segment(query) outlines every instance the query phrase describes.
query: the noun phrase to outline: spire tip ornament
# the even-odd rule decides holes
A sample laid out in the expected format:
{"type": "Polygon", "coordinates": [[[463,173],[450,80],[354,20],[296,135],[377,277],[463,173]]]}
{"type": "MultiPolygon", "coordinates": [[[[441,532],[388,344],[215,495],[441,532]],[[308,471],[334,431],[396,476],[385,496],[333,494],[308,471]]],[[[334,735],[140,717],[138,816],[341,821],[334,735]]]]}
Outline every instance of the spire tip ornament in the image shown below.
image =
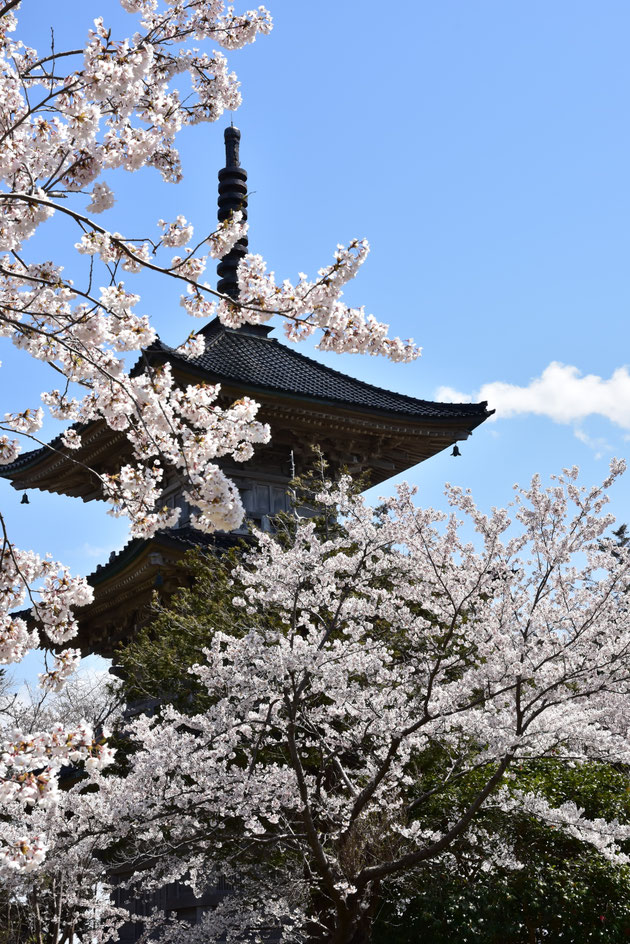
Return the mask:
{"type": "Polygon", "coordinates": [[[239,150],[241,133],[239,129],[232,124],[224,130],[224,137],[226,156],[226,168],[231,168],[233,167],[240,168],[240,159],[239,150]]]}
{"type": "MultiPolygon", "coordinates": [[[[240,157],[239,153],[241,134],[240,130],[232,125],[224,129],[226,162],[225,167],[219,171],[218,221],[222,222],[230,218],[235,211],[241,211],[243,221],[247,221],[247,173],[240,165],[240,157]]],[[[246,236],[237,242],[230,252],[218,263],[217,272],[219,279],[217,286],[219,292],[234,299],[238,298],[238,283],[237,274],[238,264],[247,252],[248,240],[246,236]]]]}

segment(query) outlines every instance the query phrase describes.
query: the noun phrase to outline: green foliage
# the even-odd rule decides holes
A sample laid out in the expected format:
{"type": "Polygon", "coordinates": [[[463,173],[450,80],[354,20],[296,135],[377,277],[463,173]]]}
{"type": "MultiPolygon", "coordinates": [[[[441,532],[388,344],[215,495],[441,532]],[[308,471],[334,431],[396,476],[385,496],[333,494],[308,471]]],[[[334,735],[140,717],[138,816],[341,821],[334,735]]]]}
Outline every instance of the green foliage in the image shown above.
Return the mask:
{"type": "Polygon", "coordinates": [[[612,533],[619,547],[625,547],[630,541],[630,534],[627,523],[623,523],[616,529],[612,531],[612,533]]]}
{"type": "MultiPolygon", "coordinates": [[[[486,834],[475,849],[466,836],[455,848],[449,860],[419,870],[405,888],[389,889],[389,899],[378,916],[373,944],[472,944],[580,944],[600,941],[616,944],[630,940],[630,867],[611,865],[593,849],[529,816],[494,816],[491,809],[479,822],[486,834]],[[509,841],[522,865],[521,869],[488,869],[483,852],[492,844],[509,841]],[[403,911],[401,900],[409,899],[403,911]]],[[[630,822],[630,790],[627,772],[604,764],[565,766],[550,760],[517,767],[515,785],[535,790],[557,805],[571,799],[592,818],[601,816],[630,822]]],[[[456,796],[449,790],[448,801],[458,805],[465,801],[471,785],[465,781],[456,796]]]]}
{"type": "MultiPolygon", "coordinates": [[[[204,661],[203,651],[215,631],[238,632],[243,620],[243,610],[230,603],[234,595],[233,570],[240,556],[239,548],[219,554],[197,550],[189,552],[181,563],[183,585],[165,606],[155,601],[155,619],[117,653],[117,662],[122,669],[125,698],[129,704],[155,700],[166,701],[186,712],[202,711],[207,701],[207,691],[189,671],[190,666],[204,661]]],[[[250,617],[246,626],[253,625],[250,617]]]]}

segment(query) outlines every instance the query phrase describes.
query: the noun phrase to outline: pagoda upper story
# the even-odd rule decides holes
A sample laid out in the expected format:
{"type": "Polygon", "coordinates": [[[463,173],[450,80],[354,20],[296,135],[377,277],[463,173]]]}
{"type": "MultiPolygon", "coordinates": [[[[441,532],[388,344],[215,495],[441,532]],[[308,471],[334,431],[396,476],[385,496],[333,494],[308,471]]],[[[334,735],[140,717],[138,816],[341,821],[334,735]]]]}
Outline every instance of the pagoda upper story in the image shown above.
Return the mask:
{"type": "MultiPolygon", "coordinates": [[[[332,369],[272,337],[270,327],[249,324],[233,330],[214,320],[200,330],[206,341],[203,355],[190,360],[159,340],[144,352],[143,360],[155,366],[169,362],[179,384],[204,383],[221,384],[220,405],[225,406],[246,395],[260,403],[258,419],[271,425],[271,443],[256,448],[253,458],[243,463],[221,460],[222,467],[239,488],[248,519],[265,528],[271,515],[287,508],[287,482],[312,464],[314,446],[320,448],[334,472],[344,468],[353,474],[366,473],[371,484],[377,484],[412,467],[469,436],[490,414],[486,402],[471,404],[438,403],[390,391],[332,369]]],[[[177,528],[146,541],[134,540],[89,578],[95,587],[96,601],[85,610],[80,641],[85,649],[111,656],[114,646],[146,618],[146,606],[155,587],[163,585],[165,577],[172,576],[174,563],[190,545],[206,540],[188,527],[188,510],[183,499],[183,484],[173,473],[163,499],[183,509],[177,528]]],[[[81,428],[82,447],[70,453],[59,438],[45,447],[25,453],[12,464],[0,467],[0,473],[18,490],[38,489],[93,500],[102,498],[98,473],[113,473],[132,458],[127,438],[98,421],[81,428]]],[[[219,220],[226,219],[235,208],[247,212],[247,176],[238,158],[239,130],[226,128],[226,167],[219,172],[219,220]]],[[[236,299],[238,294],[237,266],[247,249],[247,239],[242,239],[218,265],[218,290],[236,299]]]]}
{"type": "MultiPolygon", "coordinates": [[[[245,463],[225,463],[245,480],[265,468],[270,475],[273,469],[284,479],[290,476],[291,455],[299,473],[310,460],[313,444],[320,446],[333,468],[347,467],[351,472],[367,472],[373,485],[408,469],[465,438],[490,415],[485,403],[473,404],[437,403],[390,391],[343,374],[304,355],[271,337],[267,326],[248,326],[234,331],[215,320],[203,329],[207,346],[200,358],[188,359],[160,341],[145,351],[146,359],[155,366],[168,362],[180,383],[221,383],[221,401],[226,405],[247,394],[260,403],[259,419],[271,425],[271,444],[257,447],[254,458],[245,463]]],[[[10,479],[16,490],[38,489],[79,497],[86,501],[102,498],[98,480],[91,470],[112,472],[132,456],[124,434],[113,431],[97,421],[82,430],[82,447],[69,453],[58,438],[45,447],[22,454],[12,465],[0,467],[0,475],[10,479]]]]}

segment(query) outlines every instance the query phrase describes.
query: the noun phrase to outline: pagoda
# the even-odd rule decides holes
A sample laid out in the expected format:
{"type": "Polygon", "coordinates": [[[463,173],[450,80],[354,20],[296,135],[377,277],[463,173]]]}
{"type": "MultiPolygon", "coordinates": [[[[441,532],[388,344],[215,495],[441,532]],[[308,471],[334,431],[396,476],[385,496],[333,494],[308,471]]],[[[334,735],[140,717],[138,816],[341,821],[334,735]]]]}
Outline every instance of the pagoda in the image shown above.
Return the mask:
{"type": "MultiPolygon", "coordinates": [[[[438,403],[393,392],[346,375],[296,351],[271,335],[272,328],[256,324],[230,329],[215,319],[200,330],[206,340],[204,354],[191,360],[158,340],[143,353],[152,366],[170,363],[176,382],[221,384],[220,406],[227,406],[246,395],[261,404],[257,419],[271,426],[271,443],[256,448],[253,458],[243,464],[221,459],[220,465],[238,487],[249,521],[265,529],[273,515],[288,508],[288,482],[312,463],[314,446],[320,449],[334,473],[343,467],[353,474],[365,473],[372,486],[403,472],[463,440],[492,413],[485,402],[473,404],[438,403]]],[[[182,483],[173,476],[164,493],[164,503],[182,508],[177,528],[161,531],[149,540],[134,539],[87,578],[94,588],[94,602],[79,611],[80,633],[78,643],[84,653],[95,652],[108,658],[147,621],[154,590],[169,593],[183,580],[177,563],[191,547],[216,543],[221,538],[205,535],[191,528],[182,483]]],[[[82,446],[70,455],[60,439],[23,455],[10,465],[0,467],[0,473],[18,490],[38,489],[80,498],[87,501],[103,499],[96,473],[113,473],[132,458],[125,436],[98,420],[81,429],[82,446]]],[[[225,130],[226,166],[219,171],[218,219],[223,222],[236,209],[247,219],[247,175],[239,160],[240,130],[230,126],[225,130]]],[[[218,291],[235,299],[238,295],[237,266],[247,251],[246,236],[218,263],[218,291]]]]}

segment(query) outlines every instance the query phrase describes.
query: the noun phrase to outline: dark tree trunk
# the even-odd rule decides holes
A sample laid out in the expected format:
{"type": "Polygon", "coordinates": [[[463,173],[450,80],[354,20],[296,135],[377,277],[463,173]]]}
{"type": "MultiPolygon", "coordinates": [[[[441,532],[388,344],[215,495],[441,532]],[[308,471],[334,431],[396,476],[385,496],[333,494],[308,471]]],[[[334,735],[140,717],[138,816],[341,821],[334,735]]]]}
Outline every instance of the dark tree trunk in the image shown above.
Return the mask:
{"type": "Polygon", "coordinates": [[[349,898],[344,909],[336,909],[328,897],[319,892],[314,895],[312,901],[313,920],[307,925],[308,944],[371,944],[373,926],[379,900],[379,887],[373,887],[368,894],[364,893],[360,898],[353,896],[349,898]]]}

